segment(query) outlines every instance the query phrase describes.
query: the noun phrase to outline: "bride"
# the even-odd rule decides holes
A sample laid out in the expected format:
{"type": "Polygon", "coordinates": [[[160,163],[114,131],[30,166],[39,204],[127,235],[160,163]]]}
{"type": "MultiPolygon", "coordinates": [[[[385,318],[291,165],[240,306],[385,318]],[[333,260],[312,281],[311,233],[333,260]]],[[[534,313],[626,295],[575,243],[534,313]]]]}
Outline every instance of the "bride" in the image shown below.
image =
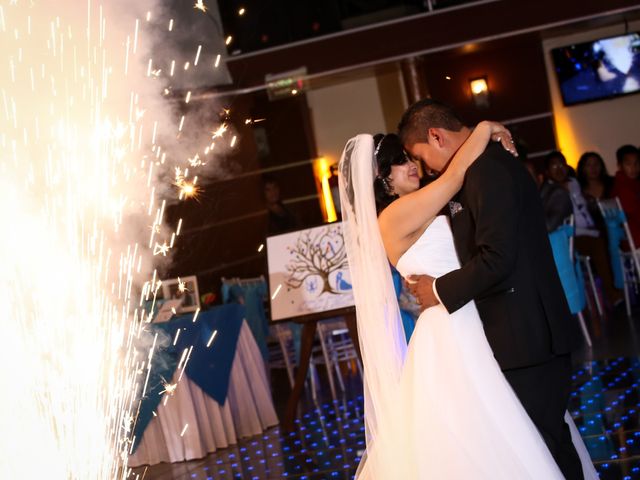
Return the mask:
{"type": "MultiPolygon", "coordinates": [[[[340,186],[345,238],[350,267],[364,367],[365,419],[367,449],[356,474],[357,479],[505,479],[563,479],[562,474],[541,437],[500,370],[485,336],[480,318],[473,301],[451,315],[440,305],[424,310],[407,347],[389,266],[390,260],[405,278],[416,273],[438,277],[460,267],[447,217],[438,214],[462,186],[465,172],[493,138],[514,153],[509,132],[499,123],[481,122],[457,152],[446,171],[436,180],[420,190],[416,165],[408,160],[396,135],[385,135],[382,139],[360,134],[347,142],[340,163],[340,186]]],[[[573,440],[582,462],[585,479],[598,478],[572,419],[566,414],[573,440]]]]}

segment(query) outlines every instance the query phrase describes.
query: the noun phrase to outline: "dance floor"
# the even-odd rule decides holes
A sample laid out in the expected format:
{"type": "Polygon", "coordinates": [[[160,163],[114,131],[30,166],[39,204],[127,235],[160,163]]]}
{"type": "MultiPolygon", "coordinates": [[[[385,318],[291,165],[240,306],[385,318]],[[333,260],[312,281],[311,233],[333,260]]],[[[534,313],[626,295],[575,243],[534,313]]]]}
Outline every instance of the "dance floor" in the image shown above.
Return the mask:
{"type": "MultiPolygon", "coordinates": [[[[363,412],[362,397],[358,396],[337,404],[325,403],[309,411],[299,420],[293,433],[284,434],[276,427],[264,435],[243,440],[235,447],[216,452],[201,460],[175,464],[163,464],[137,470],[141,478],[157,480],[184,479],[276,479],[283,478],[306,479],[352,479],[359,459],[358,452],[364,448],[363,412]]],[[[621,357],[609,360],[588,362],[574,373],[574,388],[570,407],[602,479],[640,479],[640,397],[637,390],[640,380],[640,358],[621,357]]]]}
{"type": "MultiPolygon", "coordinates": [[[[314,405],[308,398],[302,408],[303,414],[293,433],[285,434],[275,427],[261,436],[241,440],[237,446],[212,453],[204,459],[174,464],[161,464],[146,468],[137,468],[131,478],[150,480],[194,479],[204,480],[215,479],[352,479],[364,446],[363,407],[358,378],[352,378],[345,398],[336,404],[327,401],[314,405]]],[[[593,351],[582,351],[573,378],[573,390],[570,408],[602,479],[640,479],[640,396],[638,392],[640,377],[639,336],[631,322],[619,321],[605,322],[596,327],[593,351]],[[613,354],[622,355],[611,358],[613,354]]]]}

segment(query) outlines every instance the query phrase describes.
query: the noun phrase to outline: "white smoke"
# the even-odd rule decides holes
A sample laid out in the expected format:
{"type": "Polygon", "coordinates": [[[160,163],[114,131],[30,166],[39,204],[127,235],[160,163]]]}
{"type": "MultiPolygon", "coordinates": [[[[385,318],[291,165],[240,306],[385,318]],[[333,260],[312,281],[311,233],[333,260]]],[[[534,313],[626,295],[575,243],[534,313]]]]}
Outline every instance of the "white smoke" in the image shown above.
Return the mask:
{"type": "MultiPolygon", "coordinates": [[[[0,363],[7,367],[3,377],[8,390],[0,402],[0,475],[4,478],[24,478],[24,469],[46,471],[47,478],[125,478],[130,431],[136,408],[136,396],[145,381],[149,361],[137,346],[145,342],[143,305],[157,287],[154,269],[178,238],[175,225],[164,225],[165,201],[176,200],[175,171],[180,168],[183,182],[192,182],[204,169],[216,163],[210,148],[205,166],[187,162],[198,152],[203,156],[215,125],[205,125],[202,131],[182,134],[175,104],[164,101],[163,91],[171,86],[171,77],[157,70],[152,59],[163,36],[149,37],[148,32],[161,32],[159,25],[167,25],[166,41],[170,43],[169,20],[154,0],[65,1],[0,0],[0,214],[5,228],[0,237],[0,303],[5,308],[0,323],[5,344],[0,349],[0,363]]],[[[189,26],[175,23],[174,28],[183,38],[189,26]]]]}

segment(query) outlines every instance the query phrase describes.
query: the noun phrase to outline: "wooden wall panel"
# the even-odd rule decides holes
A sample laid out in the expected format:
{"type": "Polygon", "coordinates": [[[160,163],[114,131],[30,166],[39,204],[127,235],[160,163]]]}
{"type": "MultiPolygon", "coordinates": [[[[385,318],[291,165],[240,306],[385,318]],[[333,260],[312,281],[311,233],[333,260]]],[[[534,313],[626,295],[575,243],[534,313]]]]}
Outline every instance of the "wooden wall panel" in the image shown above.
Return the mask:
{"type": "Polygon", "coordinates": [[[431,96],[452,106],[466,124],[473,125],[484,119],[499,121],[519,120],[508,125],[517,140],[531,153],[555,149],[555,141],[550,97],[541,42],[537,33],[504,40],[496,41],[426,56],[424,60],[424,72],[431,96]],[[469,84],[470,80],[478,77],[487,77],[490,94],[488,108],[475,106],[469,84]],[[527,116],[535,118],[526,120],[527,116]]]}
{"type": "Polygon", "coordinates": [[[483,119],[504,120],[542,113],[549,112],[551,108],[541,41],[538,35],[534,34],[440,53],[425,56],[424,71],[431,96],[446,101],[468,122],[476,123],[483,119]],[[487,76],[489,94],[489,108],[477,108],[473,101],[469,83],[470,79],[487,76]]]}
{"type": "Polygon", "coordinates": [[[593,22],[599,22],[604,16],[618,14],[638,12],[640,8],[636,0],[591,0],[573,1],[541,0],[530,1],[518,0],[504,0],[475,5],[467,8],[441,11],[434,14],[417,15],[394,23],[385,24],[366,29],[318,39],[280,49],[242,56],[228,58],[228,65],[236,86],[252,86],[264,84],[265,73],[278,73],[306,66],[310,73],[322,72],[369,62],[373,62],[431,49],[444,48],[448,45],[468,42],[500,35],[507,35],[511,32],[540,29],[552,24],[569,24],[581,18],[591,18],[593,22]]]}
{"type": "Polygon", "coordinates": [[[311,197],[303,201],[296,201],[289,206],[304,226],[318,225],[322,219],[312,166],[309,160],[315,157],[315,143],[311,135],[309,109],[304,95],[272,102],[268,100],[264,91],[198,106],[202,110],[210,109],[210,115],[199,128],[209,128],[223,107],[230,110],[228,121],[233,132],[226,136],[227,143],[233,134],[239,135],[236,148],[219,150],[206,176],[200,178],[201,191],[199,197],[167,207],[168,224],[176,225],[179,218],[183,219],[183,233],[176,244],[172,264],[163,270],[164,278],[197,274],[203,291],[218,290],[220,276],[256,276],[265,272],[265,264],[257,250],[266,237],[267,219],[263,194],[263,169],[277,168],[270,175],[279,182],[283,201],[311,197]],[[246,119],[265,119],[257,124],[245,123],[246,119]],[[255,134],[255,129],[261,129],[260,134],[255,134]],[[289,165],[307,161],[299,165],[289,165]]]}

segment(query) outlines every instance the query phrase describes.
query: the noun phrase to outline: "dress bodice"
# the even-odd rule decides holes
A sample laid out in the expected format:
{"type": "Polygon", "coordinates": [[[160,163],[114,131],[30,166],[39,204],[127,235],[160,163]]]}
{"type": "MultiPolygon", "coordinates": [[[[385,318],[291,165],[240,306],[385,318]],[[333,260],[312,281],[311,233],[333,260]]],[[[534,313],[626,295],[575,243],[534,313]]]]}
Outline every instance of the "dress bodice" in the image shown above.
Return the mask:
{"type": "Polygon", "coordinates": [[[405,277],[415,274],[426,274],[436,278],[459,268],[460,264],[457,255],[450,225],[447,216],[441,215],[436,217],[414,244],[399,258],[396,269],[405,277]]]}

